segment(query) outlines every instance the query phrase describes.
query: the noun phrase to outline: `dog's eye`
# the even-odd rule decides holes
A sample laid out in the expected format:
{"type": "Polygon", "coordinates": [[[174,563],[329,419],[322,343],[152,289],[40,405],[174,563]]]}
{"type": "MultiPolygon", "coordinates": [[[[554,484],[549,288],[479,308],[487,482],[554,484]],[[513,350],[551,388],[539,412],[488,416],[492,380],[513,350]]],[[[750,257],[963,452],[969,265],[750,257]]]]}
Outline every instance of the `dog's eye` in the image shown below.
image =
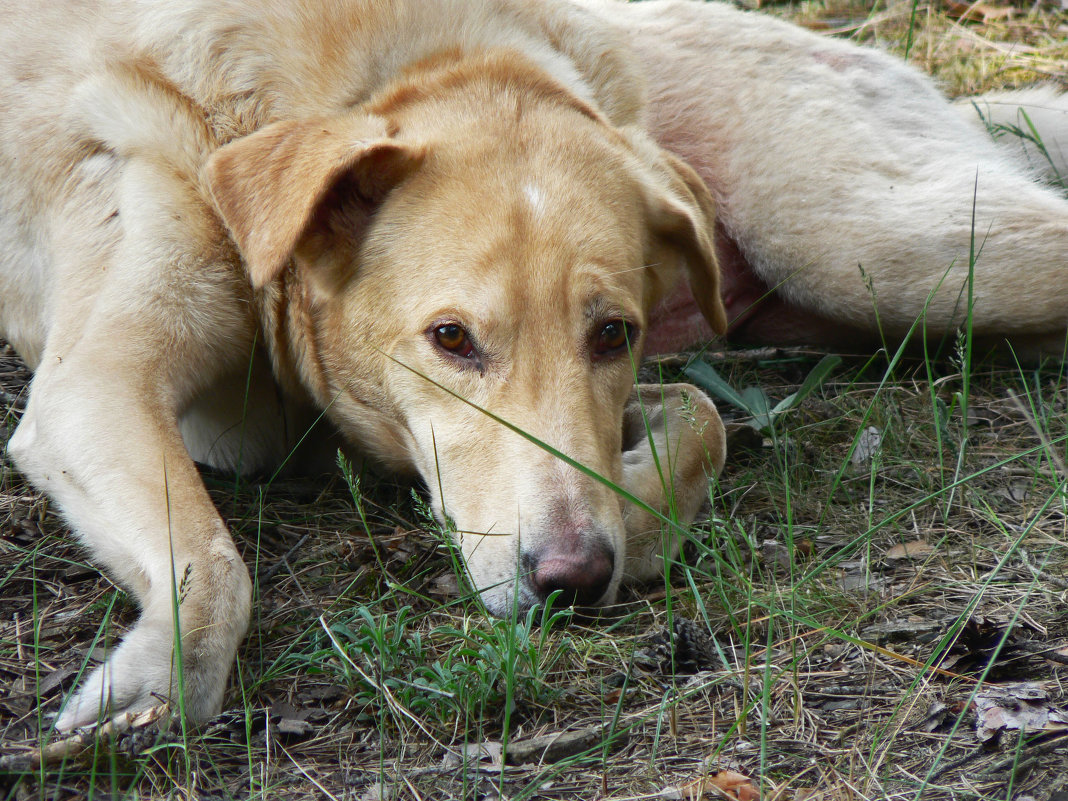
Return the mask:
{"type": "Polygon", "coordinates": [[[594,358],[606,358],[624,352],[627,348],[628,343],[634,345],[634,327],[619,318],[604,323],[594,343],[593,354],[594,358]]]}
{"type": "Polygon", "coordinates": [[[468,359],[478,356],[471,342],[465,329],[456,323],[448,323],[436,327],[433,331],[434,338],[439,346],[450,353],[462,358],[468,359]]]}

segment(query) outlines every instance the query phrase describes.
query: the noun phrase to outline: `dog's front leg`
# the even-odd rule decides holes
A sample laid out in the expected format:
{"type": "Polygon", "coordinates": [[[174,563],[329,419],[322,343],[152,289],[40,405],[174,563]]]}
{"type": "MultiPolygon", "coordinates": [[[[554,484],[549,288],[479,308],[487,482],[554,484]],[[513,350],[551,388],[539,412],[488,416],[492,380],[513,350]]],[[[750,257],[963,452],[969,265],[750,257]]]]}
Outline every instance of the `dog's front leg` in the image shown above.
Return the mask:
{"type": "Polygon", "coordinates": [[[37,487],[49,493],[96,562],[137,599],[142,613],[136,625],[67,702],[57,724],[67,730],[124,712],[148,709],[166,699],[182,704],[189,719],[201,721],[218,711],[237,647],[247,628],[252,588],[248,573],[189,456],[178,428],[178,417],[198,394],[251,354],[255,323],[249,309],[247,280],[236,266],[217,222],[179,173],[148,162],[112,160],[80,183],[70,181],[66,203],[54,210],[55,245],[52,251],[47,341],[35,372],[27,409],[8,446],[15,463],[37,487]]]}
{"type": "MultiPolygon", "coordinates": [[[[624,413],[623,485],[631,493],[683,528],[692,522],[709,495],[709,481],[722,470],[726,453],[724,428],[714,404],[702,391],[688,384],[640,385],[631,396],[624,413]]],[[[680,530],[632,503],[624,506],[624,522],[627,534],[625,581],[649,581],[664,575],[664,561],[675,558],[680,548],[680,530]]]]}
{"type": "Polygon", "coordinates": [[[137,624],[69,700],[57,723],[65,731],[128,711],[140,711],[181,696],[187,716],[201,721],[218,711],[235,650],[247,627],[251,593],[249,575],[183,444],[177,424],[175,372],[171,359],[189,358],[190,353],[151,345],[155,333],[130,325],[120,331],[92,331],[63,353],[47,352],[34,379],[26,412],[9,445],[18,468],[55,499],[76,533],[113,578],[136,597],[142,612],[137,624]]]}

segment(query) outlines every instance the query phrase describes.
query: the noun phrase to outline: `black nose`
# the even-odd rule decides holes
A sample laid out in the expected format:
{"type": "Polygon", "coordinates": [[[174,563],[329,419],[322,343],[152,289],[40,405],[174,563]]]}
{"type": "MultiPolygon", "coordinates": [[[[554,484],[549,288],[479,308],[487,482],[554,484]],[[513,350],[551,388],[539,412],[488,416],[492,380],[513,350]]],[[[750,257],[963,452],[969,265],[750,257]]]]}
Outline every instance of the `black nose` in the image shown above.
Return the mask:
{"type": "Polygon", "coordinates": [[[608,591],[614,572],[614,553],[603,545],[593,545],[582,549],[571,549],[549,546],[523,556],[524,566],[530,586],[541,600],[545,600],[558,589],[560,593],[553,606],[562,608],[568,606],[591,607],[601,601],[608,591]]]}

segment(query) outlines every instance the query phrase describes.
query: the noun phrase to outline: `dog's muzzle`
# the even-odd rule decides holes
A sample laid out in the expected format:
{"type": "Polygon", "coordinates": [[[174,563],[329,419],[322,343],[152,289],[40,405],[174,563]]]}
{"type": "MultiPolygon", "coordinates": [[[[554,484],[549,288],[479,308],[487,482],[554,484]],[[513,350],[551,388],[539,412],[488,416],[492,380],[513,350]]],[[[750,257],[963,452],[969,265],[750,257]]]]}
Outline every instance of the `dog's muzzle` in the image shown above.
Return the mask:
{"type": "Polygon", "coordinates": [[[615,568],[615,555],[609,547],[600,543],[591,543],[575,548],[552,544],[522,555],[521,564],[527,585],[542,602],[554,592],[561,591],[554,605],[558,607],[592,607],[611,600],[605,597],[611,587],[615,568]]]}

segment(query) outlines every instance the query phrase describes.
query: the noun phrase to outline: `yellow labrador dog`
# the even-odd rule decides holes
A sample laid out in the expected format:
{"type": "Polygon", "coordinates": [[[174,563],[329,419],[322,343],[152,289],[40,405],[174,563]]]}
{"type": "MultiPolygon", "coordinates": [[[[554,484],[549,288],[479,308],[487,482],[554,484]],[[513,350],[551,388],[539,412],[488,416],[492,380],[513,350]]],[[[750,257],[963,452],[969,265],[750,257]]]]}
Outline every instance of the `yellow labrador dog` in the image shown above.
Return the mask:
{"type": "Polygon", "coordinates": [[[528,607],[559,589],[568,601],[590,606],[611,602],[622,578],[654,576],[663,555],[657,511],[692,520],[725,456],[722,427],[711,403],[692,387],[635,389],[634,367],[655,307],[683,276],[716,330],[726,329],[713,245],[713,202],[691,168],[656,145],[644,130],[642,80],[619,33],[570,3],[517,0],[357,0],[325,4],[272,0],[188,0],[152,5],[62,1],[4,8],[0,48],[0,329],[35,371],[27,409],[8,447],[17,467],[52,496],[95,559],[138,598],[139,622],[67,704],[57,723],[64,730],[156,704],[178,686],[174,658],[176,597],[186,709],[195,721],[217,713],[237,646],[247,628],[251,590],[248,572],[193,463],[252,469],[279,464],[321,408],[349,440],[388,467],[421,475],[437,514],[451,518],[472,581],[493,613],[528,607]],[[574,465],[578,463],[647,503],[624,509],[620,494],[574,465]],[[563,454],[564,461],[496,421],[496,416],[563,454]]]}
{"type": "MultiPolygon", "coordinates": [[[[451,518],[472,581],[493,613],[527,607],[556,591],[584,606],[609,603],[623,578],[649,579],[677,549],[677,531],[661,519],[692,520],[724,458],[722,426],[711,403],[693,387],[634,387],[634,358],[729,329],[739,337],[830,340],[858,332],[898,334],[926,309],[928,326],[948,331],[959,322],[962,275],[974,274],[977,331],[1062,341],[1068,205],[974,129],[914,72],[886,57],[714,4],[551,0],[345,0],[328,4],[273,0],[176,0],[163,5],[59,1],[5,8],[0,51],[0,330],[35,370],[28,407],[8,447],[18,467],[53,497],[95,558],[140,600],[141,620],[66,705],[58,724],[66,729],[153,705],[176,688],[175,642],[180,635],[185,708],[196,721],[216,713],[249,613],[249,575],[193,464],[253,470],[280,463],[322,409],[347,439],[389,468],[421,476],[438,516],[451,518]],[[969,268],[971,230],[983,239],[980,258],[969,268]],[[578,463],[623,489],[623,495],[575,467],[578,463]],[[970,215],[978,170],[979,198],[975,228],[970,215]],[[515,430],[565,454],[560,459],[515,430]]],[[[1055,118],[1061,97],[1040,96],[1055,118]]]]}

